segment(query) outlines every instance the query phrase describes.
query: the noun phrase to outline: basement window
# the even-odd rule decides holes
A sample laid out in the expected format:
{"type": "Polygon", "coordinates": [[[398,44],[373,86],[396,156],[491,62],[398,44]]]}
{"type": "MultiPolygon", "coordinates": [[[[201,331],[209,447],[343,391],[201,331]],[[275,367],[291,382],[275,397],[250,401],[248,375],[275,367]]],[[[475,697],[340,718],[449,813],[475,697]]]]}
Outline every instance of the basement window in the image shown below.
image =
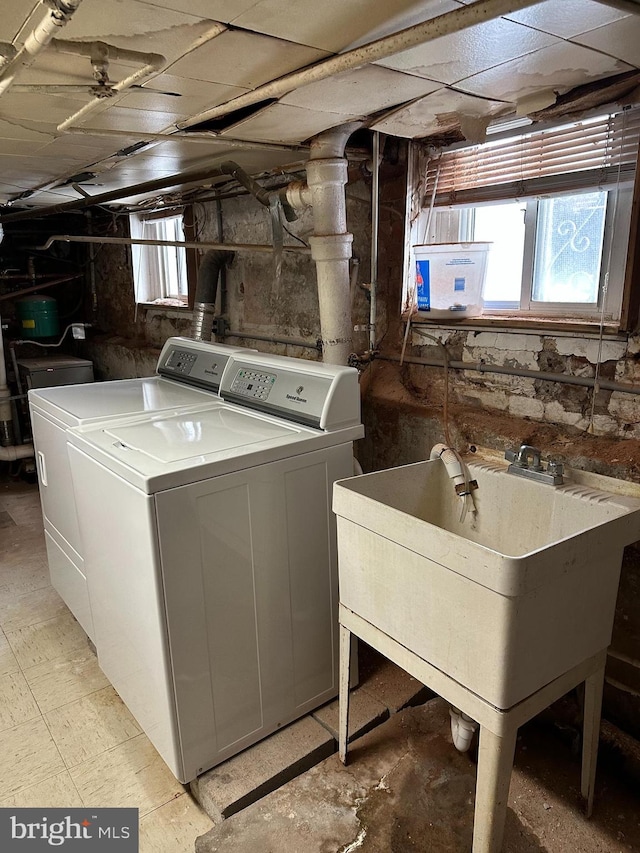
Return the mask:
{"type": "MultiPolygon", "coordinates": [[[[482,317],[538,321],[552,319],[618,324],[621,320],[640,125],[640,111],[630,111],[523,133],[436,154],[414,145],[412,163],[408,260],[405,266],[403,309],[408,312],[416,304],[413,246],[434,243],[491,242],[483,294],[482,317]]],[[[428,311],[418,310],[415,319],[430,319],[428,311]]]]}
{"type": "MultiPolygon", "coordinates": [[[[177,307],[189,305],[189,261],[187,251],[183,246],[131,244],[135,300],[137,304],[172,305],[177,307]]],[[[178,213],[132,213],[129,217],[131,237],[139,239],[173,242],[185,242],[185,225],[182,210],[178,213]]]]}

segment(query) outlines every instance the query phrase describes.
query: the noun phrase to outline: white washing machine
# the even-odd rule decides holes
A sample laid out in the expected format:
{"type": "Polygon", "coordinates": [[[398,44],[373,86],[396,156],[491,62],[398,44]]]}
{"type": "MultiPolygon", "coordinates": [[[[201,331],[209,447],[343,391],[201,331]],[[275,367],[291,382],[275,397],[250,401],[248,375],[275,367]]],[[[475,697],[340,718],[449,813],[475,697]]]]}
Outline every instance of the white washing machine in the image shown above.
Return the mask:
{"type": "Polygon", "coordinates": [[[66,432],[69,427],[98,422],[116,417],[209,404],[218,399],[218,387],[227,359],[237,348],[174,337],[165,343],[157,365],[157,375],[152,377],[29,390],[29,400],[38,472],[47,554],[52,584],[94,643],[93,623],[86,582],[86,571],[66,446],[66,432]],[[176,382],[173,377],[192,362],[198,353],[198,370],[192,372],[190,379],[191,387],[183,382],[176,382]]]}
{"type": "Polygon", "coordinates": [[[338,683],[336,523],[331,511],[332,482],[353,473],[352,442],[362,436],[358,379],[356,370],[275,356],[243,354],[230,357],[220,387],[221,402],[196,411],[168,412],[68,430],[70,460],[85,555],[99,664],[177,778],[185,782],[336,696],[338,683]]]}

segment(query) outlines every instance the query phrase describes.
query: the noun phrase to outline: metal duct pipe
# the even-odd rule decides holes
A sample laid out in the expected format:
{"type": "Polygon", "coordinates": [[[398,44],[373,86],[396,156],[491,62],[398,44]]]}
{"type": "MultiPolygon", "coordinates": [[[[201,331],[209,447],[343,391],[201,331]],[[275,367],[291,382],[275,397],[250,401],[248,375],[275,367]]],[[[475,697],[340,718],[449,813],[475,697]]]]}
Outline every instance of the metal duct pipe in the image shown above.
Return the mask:
{"type": "MultiPolygon", "coordinates": [[[[185,121],[178,122],[176,126],[181,129],[204,122],[270,99],[276,99],[300,87],[329,77],[344,71],[360,67],[438,38],[533,5],[540,0],[479,0],[468,5],[423,22],[349,51],[337,55],[301,70],[288,74],[225,103],[204,111],[185,121]]],[[[603,0],[609,5],[615,5],[615,0],[603,0]]]]}
{"type": "Polygon", "coordinates": [[[234,252],[218,250],[209,250],[202,258],[199,266],[192,321],[192,336],[195,340],[204,341],[211,341],[219,276],[223,267],[234,258],[234,252]]]}
{"type": "MultiPolygon", "coordinates": [[[[68,235],[52,235],[43,245],[32,247],[36,250],[41,251],[49,249],[54,242],[73,242],[88,243],[134,245],[180,246],[186,248],[201,249],[205,248],[234,251],[241,251],[263,253],[273,253],[273,246],[266,244],[251,244],[181,241],[167,241],[136,238],[128,238],[68,235]]],[[[283,246],[283,251],[298,254],[310,254],[311,250],[305,246],[283,246]]]]}
{"type": "Polygon", "coordinates": [[[51,41],[56,34],[66,25],[81,4],[82,0],[52,0],[46,4],[50,7],[45,18],[30,33],[22,47],[10,61],[0,69],[0,96],[9,89],[19,74],[30,66],[51,41]]]}
{"type": "Polygon", "coordinates": [[[0,223],[18,221],[43,217],[67,212],[73,210],[81,209],[145,193],[155,192],[180,185],[192,183],[198,183],[216,177],[230,176],[230,169],[242,171],[240,167],[231,161],[226,161],[223,165],[211,166],[192,171],[165,177],[106,192],[43,208],[17,212],[0,216],[0,223]]]}

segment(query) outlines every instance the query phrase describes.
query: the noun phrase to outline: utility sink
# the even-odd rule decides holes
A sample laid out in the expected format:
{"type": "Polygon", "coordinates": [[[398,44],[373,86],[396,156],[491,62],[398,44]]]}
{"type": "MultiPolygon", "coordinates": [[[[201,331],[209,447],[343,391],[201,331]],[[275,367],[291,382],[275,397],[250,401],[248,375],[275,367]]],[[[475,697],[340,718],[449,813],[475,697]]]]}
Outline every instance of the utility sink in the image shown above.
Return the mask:
{"type": "Polygon", "coordinates": [[[565,484],[557,487],[508,474],[506,464],[480,461],[468,462],[469,472],[479,485],[473,496],[477,511],[460,520],[462,501],[456,494],[442,461],[438,459],[351,478],[335,483],[333,509],[337,516],[340,603],[499,709],[508,709],[610,644],[623,547],[640,539],[640,487],[605,477],[569,470],[565,484]]]}

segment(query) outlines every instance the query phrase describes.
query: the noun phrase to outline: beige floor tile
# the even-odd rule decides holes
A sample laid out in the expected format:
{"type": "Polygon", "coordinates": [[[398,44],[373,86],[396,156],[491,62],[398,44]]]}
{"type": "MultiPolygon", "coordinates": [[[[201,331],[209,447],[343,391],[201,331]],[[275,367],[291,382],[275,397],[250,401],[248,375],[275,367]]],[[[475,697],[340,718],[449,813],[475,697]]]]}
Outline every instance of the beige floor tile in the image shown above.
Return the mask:
{"type": "Polygon", "coordinates": [[[47,561],[43,556],[36,554],[23,559],[19,562],[3,563],[2,554],[0,550],[0,602],[8,596],[13,596],[50,586],[50,576],[47,561]]]}
{"type": "Polygon", "coordinates": [[[99,666],[95,654],[87,647],[73,651],[66,657],[36,665],[24,670],[24,675],[42,713],[45,713],[107,687],[109,683],[99,666]]]}
{"type": "Polygon", "coordinates": [[[46,557],[46,548],[43,530],[39,527],[27,526],[16,525],[3,527],[2,546],[0,553],[1,564],[12,563],[18,563],[35,555],[42,557],[46,557]]]}
{"type": "Polygon", "coordinates": [[[0,801],[16,794],[21,791],[65,770],[64,764],[44,720],[40,718],[22,724],[14,728],[0,733],[0,801]]]}
{"type": "Polygon", "coordinates": [[[137,807],[142,816],[184,793],[184,788],[174,777],[146,736],[142,734],[113,749],[71,769],[70,774],[86,806],[105,807],[137,807]]]}
{"type": "Polygon", "coordinates": [[[141,730],[128,710],[113,688],[109,686],[83,698],[60,707],[46,714],[45,718],[55,742],[67,766],[72,767],[88,760],[140,734],[141,730]]]}
{"type": "Polygon", "coordinates": [[[0,629],[0,677],[15,672],[19,671],[19,665],[4,633],[0,629]]]}
{"type": "Polygon", "coordinates": [[[64,771],[43,781],[28,787],[0,802],[0,808],[83,808],[83,803],[68,772],[64,771]]]}
{"type": "Polygon", "coordinates": [[[40,589],[24,593],[13,595],[6,594],[0,597],[0,627],[7,633],[26,626],[32,625],[52,619],[67,612],[67,607],[52,586],[45,586],[40,589]]]}
{"type": "Polygon", "coordinates": [[[27,721],[41,716],[40,711],[22,673],[17,672],[0,677],[0,732],[7,730],[27,721]]]}
{"type": "Polygon", "coordinates": [[[31,523],[42,519],[41,504],[39,494],[37,488],[32,491],[19,493],[11,491],[0,498],[0,508],[5,511],[9,512],[17,524],[31,523]]]}
{"type": "Polygon", "coordinates": [[[213,823],[203,810],[195,803],[189,794],[185,794],[142,817],[140,821],[140,853],[193,853],[195,838],[212,829],[213,823]]]}
{"type": "Polygon", "coordinates": [[[86,648],[87,640],[85,633],[70,613],[66,612],[52,619],[5,633],[19,664],[22,669],[65,656],[80,648],[86,648]]]}

